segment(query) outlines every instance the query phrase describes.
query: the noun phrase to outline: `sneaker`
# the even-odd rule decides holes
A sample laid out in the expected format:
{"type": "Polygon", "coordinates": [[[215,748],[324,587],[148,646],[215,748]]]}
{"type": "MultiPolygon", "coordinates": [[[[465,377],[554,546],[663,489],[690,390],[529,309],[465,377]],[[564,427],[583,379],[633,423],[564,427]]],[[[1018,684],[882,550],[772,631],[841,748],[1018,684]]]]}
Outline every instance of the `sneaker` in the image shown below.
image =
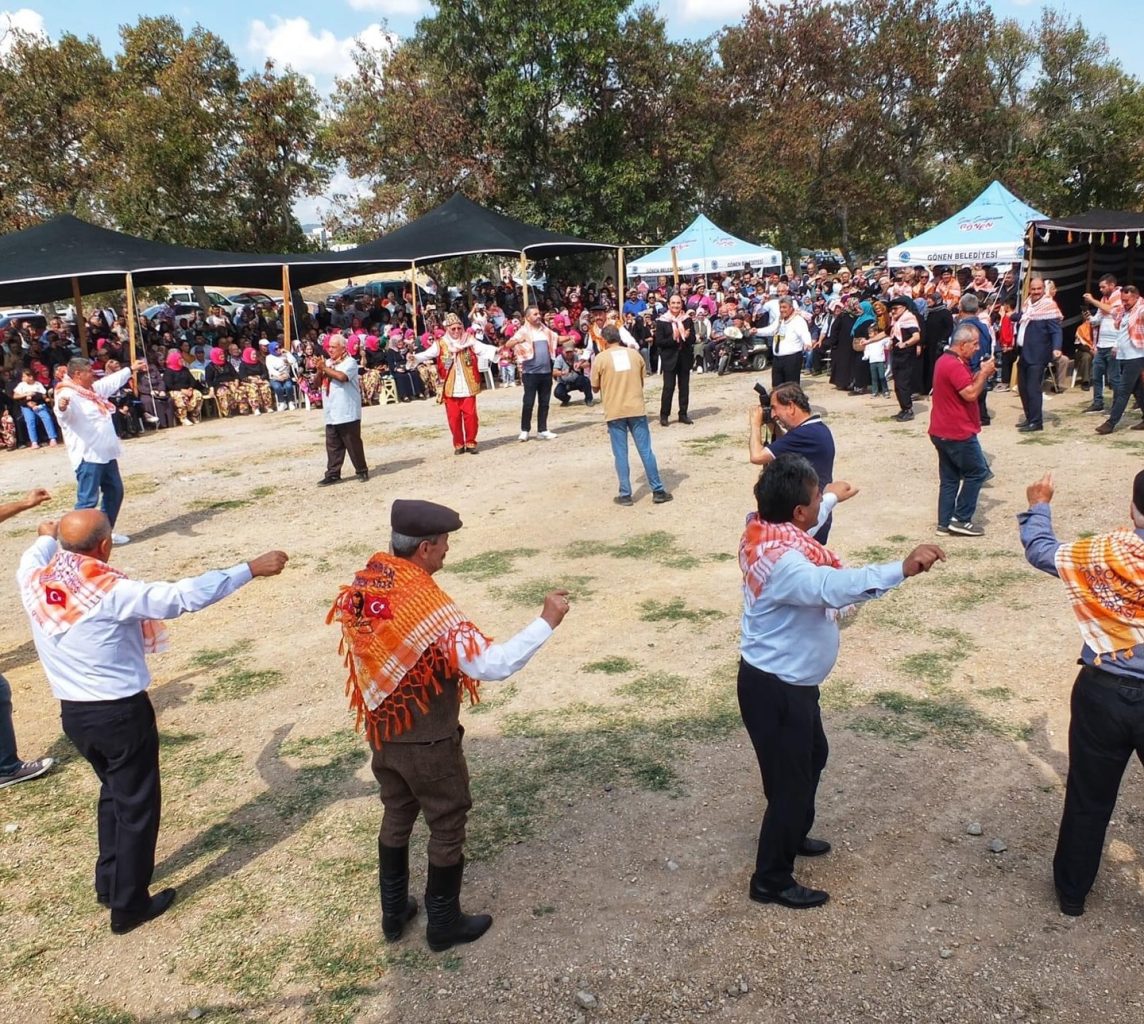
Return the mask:
{"type": "Polygon", "coordinates": [[[159,423],[158,417],[151,414],[144,414],[143,418],[145,422],[151,424],[155,424],[159,423]]]}
{"type": "Polygon", "coordinates": [[[58,444],[57,440],[53,439],[49,441],[49,447],[54,447],[58,446],[58,444]]]}
{"type": "Polygon", "coordinates": [[[0,789],[22,782],[31,780],[43,775],[51,769],[55,763],[55,758],[45,757],[36,760],[24,761],[19,768],[13,772],[0,775],[0,789]]]}
{"type": "Polygon", "coordinates": [[[938,524],[936,528],[936,533],[940,535],[944,535],[948,536],[951,532],[949,526],[947,525],[938,524]]]}
{"type": "Polygon", "coordinates": [[[254,416],[258,416],[262,414],[262,412],[260,409],[256,409],[252,412],[254,416]]]}
{"type": "Polygon", "coordinates": [[[526,442],[530,439],[530,435],[528,431],[521,431],[518,440],[521,442],[526,442]]]}
{"type": "Polygon", "coordinates": [[[547,430],[538,433],[538,438],[548,440],[556,439],[558,435],[551,431],[547,430]]]}
{"type": "Polygon", "coordinates": [[[970,522],[962,522],[955,520],[951,520],[948,529],[949,533],[961,536],[979,537],[984,535],[984,529],[970,522]]]}
{"type": "Polygon", "coordinates": [[[669,502],[673,500],[673,496],[664,490],[663,490],[653,492],[653,503],[659,504],[669,502]]]}
{"type": "Polygon", "coordinates": [[[37,443],[33,442],[28,446],[32,449],[39,449],[40,447],[41,446],[37,443]]]}
{"type": "Polygon", "coordinates": [[[626,506],[632,506],[634,503],[631,495],[625,495],[621,494],[616,496],[613,500],[617,505],[626,506]]]}
{"type": "Polygon", "coordinates": [[[1081,410],[1084,413],[1103,413],[1105,409],[1103,402],[1099,404],[1093,403],[1081,410]]]}
{"type": "Polygon", "coordinates": [[[129,544],[131,540],[130,536],[113,533],[112,538],[113,544],[116,546],[123,546],[129,544]]]}

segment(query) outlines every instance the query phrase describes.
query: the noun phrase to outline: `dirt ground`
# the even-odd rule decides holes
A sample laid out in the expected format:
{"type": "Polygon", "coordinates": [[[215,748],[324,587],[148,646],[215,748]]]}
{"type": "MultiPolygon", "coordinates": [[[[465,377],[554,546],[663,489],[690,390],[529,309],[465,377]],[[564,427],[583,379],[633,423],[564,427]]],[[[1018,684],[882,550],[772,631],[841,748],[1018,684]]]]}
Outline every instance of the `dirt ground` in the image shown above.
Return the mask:
{"type": "MultiPolygon", "coordinates": [[[[799,879],[832,892],[828,906],[802,914],[745,899],[763,801],[755,763],[733,701],[740,595],[734,556],[755,473],[745,459],[750,376],[694,378],[691,426],[653,427],[653,443],[674,503],[655,507],[641,485],[634,509],[614,507],[615,479],[599,406],[552,409],[558,441],[517,443],[518,388],[481,397],[481,455],[454,458],[440,408],[429,402],[366,409],[364,433],[373,479],[316,489],[324,464],[320,414],[300,411],[182,428],[127,443],[122,461],[128,493],[119,528],[135,538],[114,560],[135,577],[175,579],[282,546],[292,557],[282,577],[255,582],[224,603],[172,623],[172,651],[153,660],[155,701],[163,740],[164,810],[156,883],[180,887],[170,913],[125,937],[112,936],[93,896],[95,777],[65,740],[11,580],[1,614],[0,668],[12,682],[21,754],[62,759],[50,776],[0,793],[0,903],[7,937],[0,955],[0,1021],[124,1023],[136,1021],[413,1022],[731,1021],[1140,1021],[1141,932],[1144,928],[1144,806],[1140,765],[1130,766],[1087,915],[1073,921],[1056,911],[1049,874],[1066,763],[1067,700],[1080,643],[1060,585],[1024,564],[1014,521],[1028,483],[1050,467],[1057,475],[1056,525],[1063,538],[1124,523],[1144,434],[1095,435],[1082,391],[1046,398],[1047,431],[1021,438],[1016,395],[993,394],[994,423],[983,436],[996,476],[982,497],[983,539],[944,538],[950,561],[862,611],[843,633],[842,654],[823,695],[831,751],[814,831],[836,845],[832,855],[798,865],[799,879]],[[414,496],[451,503],[465,518],[439,580],[486,632],[505,638],[536,614],[547,587],[565,581],[575,597],[565,625],[514,681],[484,686],[484,703],[462,714],[475,789],[464,906],[496,915],[482,941],[438,956],[426,949],[423,913],[398,945],[380,942],[374,842],[380,812],[363,739],[351,732],[335,632],[323,619],[338,586],[385,540],[391,499],[414,496]]],[[[837,514],[831,545],[850,563],[900,557],[915,543],[935,540],[936,459],[925,435],[928,402],[912,424],[892,423],[890,402],[845,396],[813,381],[807,389],[838,439],[837,474],[862,488],[837,514]]],[[[0,455],[0,493],[47,485],[56,496],[48,512],[70,508],[75,486],[62,449],[0,455]]],[[[37,522],[31,513],[0,527],[4,563],[13,569],[37,522]]],[[[419,824],[413,847],[413,892],[423,889],[425,833],[419,824]]]]}

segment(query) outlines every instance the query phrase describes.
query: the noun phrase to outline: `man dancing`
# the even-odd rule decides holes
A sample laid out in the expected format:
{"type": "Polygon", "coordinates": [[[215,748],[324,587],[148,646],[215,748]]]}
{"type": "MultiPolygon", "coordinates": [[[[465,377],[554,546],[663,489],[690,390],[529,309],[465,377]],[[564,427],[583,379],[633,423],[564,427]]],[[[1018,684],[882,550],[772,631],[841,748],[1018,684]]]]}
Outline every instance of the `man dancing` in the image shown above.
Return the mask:
{"type": "Polygon", "coordinates": [[[498,355],[497,347],[476,340],[473,334],[465,332],[461,320],[456,314],[450,313],[444,319],[444,335],[433,342],[428,348],[414,356],[415,363],[436,361],[441,382],[439,394],[443,395],[447,418],[452,437],[455,455],[478,454],[477,435],[479,425],[476,398],[483,388],[477,360],[482,356],[495,363],[498,355]]]}
{"type": "Polygon", "coordinates": [[[23,554],[18,573],[22,602],[30,620],[34,643],[54,696],[60,700],[62,728],[99,777],[98,828],[99,850],[94,879],[97,902],[110,908],[110,930],[120,935],[164,913],[176,898],[172,887],[150,895],[160,817],[159,741],[154,712],[146,691],[152,679],[143,656],[167,649],[167,632],[162,621],[204,608],[228,596],[255,577],[278,575],[288,559],[282,551],[270,551],[246,563],[174,583],[145,583],[133,580],[108,564],[113,545],[110,521],[101,511],[86,510],[67,513],[57,524],[48,520],[40,525],[38,540],[23,554]]]}
{"type": "Polygon", "coordinates": [[[481,680],[503,680],[523,668],[563,619],[570,607],[564,590],[547,594],[540,616],[507,642],[493,645],[431,578],[442,566],[449,549],[449,535],[463,526],[454,510],[429,502],[397,499],[391,509],[391,553],[376,552],[348,587],[343,587],[327,619],[341,624],[351,703],[373,749],[372,770],[378,782],[384,810],[378,838],[379,872],[383,935],[394,942],[417,912],[417,902],[409,898],[408,840],[418,815],[423,813],[430,832],[426,891],[427,939],[435,952],[478,939],[493,923],[490,915],[466,915],[460,909],[465,828],[471,797],[458,713],[465,694],[475,704],[481,680]]]}
{"type": "MultiPolygon", "coordinates": [[[[121,448],[112,417],[116,407],[109,399],[125,385],[133,372],[147,373],[147,362],[142,359],[97,381],[90,359],[76,357],[67,362],[67,376],[55,386],[54,402],[57,419],[62,429],[69,458],[77,479],[76,509],[92,509],[99,503],[113,529],[124,498],[124,488],[118,464],[121,448]]],[[[130,543],[130,537],[113,533],[114,543],[121,545],[130,543]]]]}

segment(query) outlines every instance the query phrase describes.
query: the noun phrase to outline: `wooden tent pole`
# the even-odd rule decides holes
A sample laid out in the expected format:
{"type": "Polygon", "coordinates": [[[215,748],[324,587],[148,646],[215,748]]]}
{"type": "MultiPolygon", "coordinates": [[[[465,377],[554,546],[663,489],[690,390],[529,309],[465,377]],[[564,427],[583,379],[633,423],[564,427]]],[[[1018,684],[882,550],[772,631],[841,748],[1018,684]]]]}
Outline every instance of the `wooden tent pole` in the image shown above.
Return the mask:
{"type": "MultiPolygon", "coordinates": [[[[127,272],[125,285],[127,312],[128,340],[129,345],[128,354],[129,363],[133,368],[137,357],[137,334],[138,326],[132,273],[127,272]]],[[[137,374],[132,368],[132,383],[135,395],[139,396],[137,374]]]]}
{"type": "Polygon", "coordinates": [[[86,323],[83,315],[81,291],[78,277],[72,277],[73,304],[75,311],[77,338],[82,354],[85,358],[89,356],[89,350],[86,323]]]}
{"type": "MultiPolygon", "coordinates": [[[[411,263],[411,286],[412,308],[412,317],[411,326],[416,336],[418,329],[417,319],[418,317],[418,294],[416,264],[415,261],[411,263]]],[[[415,336],[415,341],[418,340],[415,336]]]]}
{"type": "Polygon", "coordinates": [[[523,250],[520,257],[520,267],[522,294],[522,305],[523,309],[527,309],[529,305],[528,294],[527,271],[527,260],[523,250]]]}
{"type": "Polygon", "coordinates": [[[617,248],[617,304],[621,314],[621,323],[622,321],[622,312],[627,290],[625,273],[626,269],[624,248],[622,246],[617,248]]]}
{"type": "Polygon", "coordinates": [[[282,265],[282,279],[283,301],[282,311],[283,315],[283,329],[285,352],[289,353],[292,349],[291,329],[292,309],[289,269],[287,264],[282,265]]]}
{"type": "Polygon", "coordinates": [[[671,252],[673,278],[673,282],[675,290],[678,291],[679,281],[679,267],[676,247],[672,245],[671,252]]]}

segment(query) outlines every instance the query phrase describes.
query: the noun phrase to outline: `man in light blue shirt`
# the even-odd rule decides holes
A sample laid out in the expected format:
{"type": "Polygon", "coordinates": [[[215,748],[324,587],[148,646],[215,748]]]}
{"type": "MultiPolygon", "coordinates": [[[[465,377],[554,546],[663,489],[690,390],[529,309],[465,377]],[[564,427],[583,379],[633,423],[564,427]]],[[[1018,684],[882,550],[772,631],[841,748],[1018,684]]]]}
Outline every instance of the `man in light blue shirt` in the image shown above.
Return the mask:
{"type": "Polygon", "coordinates": [[[345,457],[348,452],[358,480],[364,482],[368,480],[368,469],[361,436],[362,397],[358,382],[359,367],[357,361],[347,354],[345,338],[337,333],[329,338],[329,358],[318,365],[318,381],[322,384],[327,458],[327,468],[324,477],[318,483],[320,487],[340,482],[345,457]]]}
{"type": "Polygon", "coordinates": [[[851,606],[878,597],[946,558],[943,551],[935,545],[920,545],[899,562],[844,570],[835,555],[809,535],[821,518],[822,493],[815,470],[803,456],[788,454],[773,459],[754,488],[758,511],[749,516],[740,547],[740,566],[744,574],[744,607],[741,628],[738,698],[742,717],[756,752],[767,801],[749,893],[751,900],[799,909],[822,905],[829,893],[799,885],[793,878],[794,857],[827,854],[830,843],[808,837],[815,815],[815,793],[829,753],[819,706],[819,687],[835,664],[839,646],[839,616],[851,606]]]}

